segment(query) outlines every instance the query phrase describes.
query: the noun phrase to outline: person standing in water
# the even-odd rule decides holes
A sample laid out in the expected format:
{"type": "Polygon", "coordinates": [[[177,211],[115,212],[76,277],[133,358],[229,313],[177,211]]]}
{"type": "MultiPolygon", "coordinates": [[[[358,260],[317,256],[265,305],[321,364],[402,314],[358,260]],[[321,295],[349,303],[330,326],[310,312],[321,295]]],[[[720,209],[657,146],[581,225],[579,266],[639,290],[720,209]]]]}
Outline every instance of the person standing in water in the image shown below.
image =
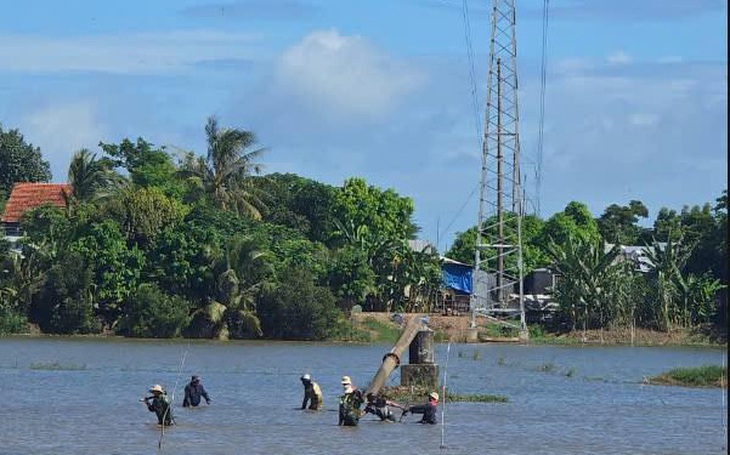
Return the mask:
{"type": "Polygon", "coordinates": [[[318,410],[323,404],[323,396],[320,388],[318,384],[314,382],[309,374],[304,374],[300,379],[304,388],[304,396],[301,409],[306,409],[308,401],[309,403],[309,410],[318,410]]]}
{"type": "Polygon", "coordinates": [[[339,418],[338,425],[343,426],[357,426],[363,413],[360,408],[364,402],[364,398],[361,391],[357,387],[353,386],[349,376],[343,376],[341,380],[344,394],[340,397],[339,406],[339,418]]]}
{"type": "Polygon", "coordinates": [[[201,382],[199,376],[194,375],[191,379],[190,383],[185,386],[184,393],[183,407],[197,407],[201,402],[201,397],[205,399],[206,404],[210,405],[211,400],[207,392],[201,382]]]}
{"type": "Polygon", "coordinates": [[[437,408],[439,397],[438,392],[430,392],[428,398],[428,402],[424,404],[410,407],[405,410],[404,413],[423,414],[420,423],[435,424],[437,423],[437,408]]]}
{"type": "Polygon", "coordinates": [[[395,408],[405,410],[403,406],[399,404],[381,397],[378,397],[368,393],[367,400],[367,404],[363,412],[373,414],[379,417],[381,421],[394,422],[397,420],[391,408],[395,408]]]}
{"type": "Polygon", "coordinates": [[[169,426],[174,424],[174,420],[171,409],[171,403],[166,393],[160,384],[154,384],[149,390],[152,396],[143,398],[142,400],[146,405],[149,412],[155,412],[159,425],[169,426]]]}

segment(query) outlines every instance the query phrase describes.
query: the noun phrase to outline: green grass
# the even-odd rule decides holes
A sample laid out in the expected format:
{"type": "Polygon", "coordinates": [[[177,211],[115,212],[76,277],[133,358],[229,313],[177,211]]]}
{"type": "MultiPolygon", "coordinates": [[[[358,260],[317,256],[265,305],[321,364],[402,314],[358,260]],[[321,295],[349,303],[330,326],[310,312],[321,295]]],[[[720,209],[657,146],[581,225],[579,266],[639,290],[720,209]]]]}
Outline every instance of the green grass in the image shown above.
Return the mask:
{"type": "Polygon", "coordinates": [[[401,328],[392,324],[380,322],[374,318],[367,317],[361,322],[364,329],[374,332],[374,336],[370,341],[389,342],[395,343],[400,338],[402,330],[401,328]]]}
{"type": "Polygon", "coordinates": [[[35,362],[28,367],[32,370],[64,371],[70,371],[85,370],[87,365],[69,364],[63,364],[56,362],[35,362]]]}
{"type": "Polygon", "coordinates": [[[519,330],[515,328],[495,323],[487,323],[480,332],[481,335],[492,338],[496,338],[515,337],[519,336],[519,330]]]}
{"type": "Polygon", "coordinates": [[[727,368],[715,365],[705,365],[705,366],[690,368],[676,368],[669,371],[653,377],[645,378],[645,383],[661,385],[673,385],[693,387],[727,387],[727,368]]]}

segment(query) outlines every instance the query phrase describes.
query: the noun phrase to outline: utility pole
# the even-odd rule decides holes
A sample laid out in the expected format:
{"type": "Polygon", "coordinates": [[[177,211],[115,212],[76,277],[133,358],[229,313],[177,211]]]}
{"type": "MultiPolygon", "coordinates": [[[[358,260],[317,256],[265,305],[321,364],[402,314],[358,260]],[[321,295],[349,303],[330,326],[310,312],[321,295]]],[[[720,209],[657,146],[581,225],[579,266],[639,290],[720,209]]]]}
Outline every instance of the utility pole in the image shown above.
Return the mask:
{"type": "Polygon", "coordinates": [[[527,340],[527,329],[524,315],[522,237],[522,219],[524,215],[524,193],[521,186],[518,92],[515,0],[492,0],[491,17],[490,59],[487,80],[487,96],[483,138],[478,219],[472,294],[470,303],[472,312],[472,327],[477,312],[504,318],[520,313],[520,338],[527,340]]]}

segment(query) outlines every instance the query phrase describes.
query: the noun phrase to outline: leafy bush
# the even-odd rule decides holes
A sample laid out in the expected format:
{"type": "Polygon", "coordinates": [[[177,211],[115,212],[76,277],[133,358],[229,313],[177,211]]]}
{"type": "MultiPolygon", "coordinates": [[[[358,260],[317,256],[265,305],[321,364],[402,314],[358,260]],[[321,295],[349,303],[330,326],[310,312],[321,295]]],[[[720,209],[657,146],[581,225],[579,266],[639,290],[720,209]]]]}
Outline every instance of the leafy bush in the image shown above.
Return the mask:
{"type": "MultiPolygon", "coordinates": [[[[3,307],[2,302],[0,302],[0,335],[14,333],[21,333],[25,331],[27,327],[27,318],[22,314],[16,311],[3,307]]],[[[0,300],[2,297],[0,294],[0,300]]]]}
{"type": "Polygon", "coordinates": [[[258,303],[258,310],[264,335],[271,338],[276,338],[310,340],[322,340],[329,336],[332,328],[336,326],[339,313],[336,306],[334,297],[328,288],[316,286],[311,272],[303,268],[290,268],[285,275],[286,279],[275,288],[264,291],[258,303]]]}
{"type": "Polygon", "coordinates": [[[31,308],[32,321],[37,322],[43,333],[79,334],[98,333],[101,329],[101,322],[97,319],[94,307],[93,287],[93,272],[81,255],[77,253],[69,253],[52,266],[46,274],[46,279],[40,291],[33,301],[31,308]]]}
{"type": "Polygon", "coordinates": [[[135,337],[165,338],[178,336],[183,328],[189,323],[189,315],[190,305],[188,301],[178,296],[167,295],[154,284],[144,283],[137,290],[131,294],[125,303],[125,316],[120,325],[119,332],[124,335],[135,337]]]}

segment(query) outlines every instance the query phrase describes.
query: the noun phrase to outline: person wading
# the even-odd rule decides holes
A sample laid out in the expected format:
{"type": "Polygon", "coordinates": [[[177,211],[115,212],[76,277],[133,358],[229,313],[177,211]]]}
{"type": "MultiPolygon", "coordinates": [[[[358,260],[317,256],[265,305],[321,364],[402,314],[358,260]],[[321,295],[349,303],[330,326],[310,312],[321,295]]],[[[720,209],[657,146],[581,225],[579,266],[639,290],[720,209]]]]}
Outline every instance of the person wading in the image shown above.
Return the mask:
{"type": "Polygon", "coordinates": [[[309,403],[309,410],[316,410],[323,406],[323,396],[320,388],[318,384],[314,382],[309,374],[305,374],[300,378],[304,388],[304,396],[301,409],[305,409],[307,406],[308,401],[309,403]]]}
{"type": "Polygon", "coordinates": [[[360,408],[364,402],[362,392],[352,385],[351,380],[349,376],[343,376],[341,380],[344,394],[340,397],[339,404],[339,418],[338,425],[343,426],[357,426],[360,418],[363,413],[360,408]]]}
{"type": "Polygon", "coordinates": [[[439,398],[438,392],[431,392],[428,397],[428,402],[421,405],[412,406],[406,409],[403,413],[423,414],[420,423],[436,424],[437,407],[439,398]]]}
{"type": "Polygon", "coordinates": [[[395,422],[396,420],[395,414],[392,412],[391,407],[406,410],[403,406],[397,403],[385,399],[381,397],[377,397],[369,393],[367,397],[368,402],[363,412],[373,414],[379,417],[381,421],[395,422]]]}
{"type": "Polygon", "coordinates": [[[184,393],[183,407],[195,407],[199,405],[201,401],[201,397],[205,399],[206,404],[210,405],[211,400],[207,392],[201,382],[200,377],[194,375],[191,379],[190,383],[185,386],[184,393]]]}
{"type": "Polygon", "coordinates": [[[166,393],[160,385],[158,384],[152,386],[149,390],[152,396],[143,398],[142,401],[146,404],[149,411],[151,412],[155,412],[158,419],[158,424],[166,426],[173,425],[174,421],[172,414],[170,401],[166,393]]]}

